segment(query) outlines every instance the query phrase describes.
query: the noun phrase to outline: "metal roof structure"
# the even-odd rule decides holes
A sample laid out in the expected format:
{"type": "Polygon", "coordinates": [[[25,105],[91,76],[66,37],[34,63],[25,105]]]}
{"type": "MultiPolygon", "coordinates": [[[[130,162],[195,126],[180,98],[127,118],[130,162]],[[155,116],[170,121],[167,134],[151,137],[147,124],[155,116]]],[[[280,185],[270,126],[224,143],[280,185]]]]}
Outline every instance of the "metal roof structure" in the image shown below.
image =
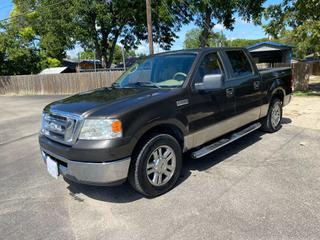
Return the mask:
{"type": "Polygon", "coordinates": [[[295,47],[288,45],[287,45],[279,43],[271,42],[267,41],[265,42],[261,42],[247,47],[247,49],[251,52],[260,52],[271,51],[286,50],[290,50],[295,47]]]}
{"type": "Polygon", "coordinates": [[[43,70],[38,74],[40,75],[55,74],[63,73],[66,69],[67,70],[68,67],[56,67],[52,68],[48,68],[43,70]]]}

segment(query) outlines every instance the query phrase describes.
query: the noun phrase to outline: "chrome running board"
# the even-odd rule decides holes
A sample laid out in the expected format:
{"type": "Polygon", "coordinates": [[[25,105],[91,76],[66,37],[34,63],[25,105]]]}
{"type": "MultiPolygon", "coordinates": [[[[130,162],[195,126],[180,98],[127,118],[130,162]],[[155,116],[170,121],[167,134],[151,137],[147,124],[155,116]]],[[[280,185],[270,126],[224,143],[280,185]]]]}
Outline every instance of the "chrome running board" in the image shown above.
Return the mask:
{"type": "Polygon", "coordinates": [[[200,158],[220,148],[240,138],[260,128],[261,127],[261,123],[256,123],[252,125],[251,125],[240,131],[232,134],[230,137],[222,139],[209,145],[205,146],[202,148],[192,153],[191,156],[195,159],[200,158]]]}

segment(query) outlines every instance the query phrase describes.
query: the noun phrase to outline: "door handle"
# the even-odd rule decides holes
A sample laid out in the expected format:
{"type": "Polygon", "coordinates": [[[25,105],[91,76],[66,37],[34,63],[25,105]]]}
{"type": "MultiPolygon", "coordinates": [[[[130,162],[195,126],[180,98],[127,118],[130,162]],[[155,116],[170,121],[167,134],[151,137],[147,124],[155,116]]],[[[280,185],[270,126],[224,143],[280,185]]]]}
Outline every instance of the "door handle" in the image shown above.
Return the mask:
{"type": "Polygon", "coordinates": [[[232,97],[234,94],[234,88],[227,88],[226,91],[226,96],[228,97],[232,97]]]}
{"type": "Polygon", "coordinates": [[[254,88],[254,90],[259,90],[260,88],[260,81],[255,81],[253,82],[254,88]]]}

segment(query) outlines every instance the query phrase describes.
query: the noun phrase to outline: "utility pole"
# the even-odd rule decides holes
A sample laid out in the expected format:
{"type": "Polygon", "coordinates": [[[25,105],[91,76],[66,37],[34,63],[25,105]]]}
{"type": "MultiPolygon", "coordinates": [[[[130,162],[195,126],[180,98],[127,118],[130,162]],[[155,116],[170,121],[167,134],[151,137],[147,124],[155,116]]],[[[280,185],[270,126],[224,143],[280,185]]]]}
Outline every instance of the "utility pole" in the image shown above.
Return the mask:
{"type": "Polygon", "coordinates": [[[152,29],[152,25],[151,8],[151,0],[146,0],[146,8],[147,20],[148,34],[149,50],[149,54],[152,55],[154,54],[153,42],[152,29]]]}

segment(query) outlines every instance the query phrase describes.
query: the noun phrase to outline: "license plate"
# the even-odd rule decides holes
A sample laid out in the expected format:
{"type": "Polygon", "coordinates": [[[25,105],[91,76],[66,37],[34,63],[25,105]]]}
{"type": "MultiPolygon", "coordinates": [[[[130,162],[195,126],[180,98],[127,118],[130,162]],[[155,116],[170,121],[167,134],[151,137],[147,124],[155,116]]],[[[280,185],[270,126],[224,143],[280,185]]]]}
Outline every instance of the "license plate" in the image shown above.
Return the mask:
{"type": "Polygon", "coordinates": [[[58,166],[57,162],[53,160],[49,157],[47,157],[46,162],[47,166],[47,170],[49,174],[53,177],[57,179],[59,174],[58,171],[58,166]]]}

